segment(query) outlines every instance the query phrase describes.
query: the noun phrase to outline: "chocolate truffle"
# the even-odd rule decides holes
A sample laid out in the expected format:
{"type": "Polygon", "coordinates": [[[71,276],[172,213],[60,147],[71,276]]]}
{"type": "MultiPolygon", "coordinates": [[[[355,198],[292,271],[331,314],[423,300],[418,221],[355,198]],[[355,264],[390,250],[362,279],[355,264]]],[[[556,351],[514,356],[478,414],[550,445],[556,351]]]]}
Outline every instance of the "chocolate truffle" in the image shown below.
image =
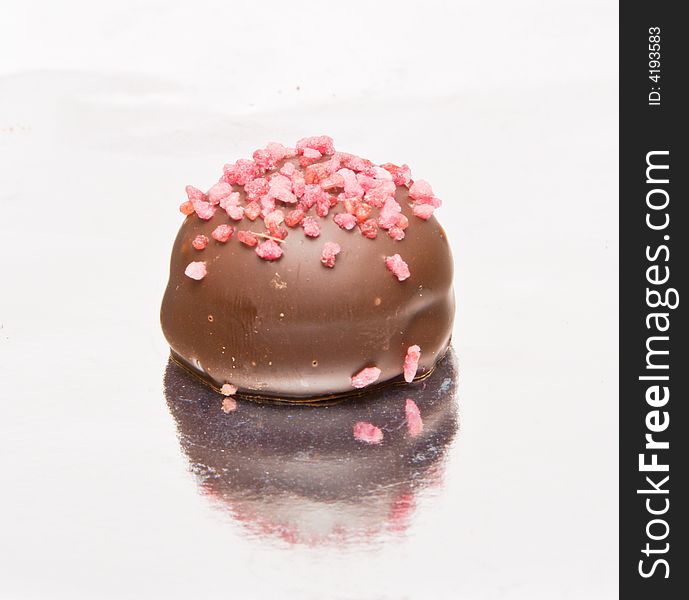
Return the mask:
{"type": "Polygon", "coordinates": [[[403,376],[409,382],[428,373],[449,346],[454,314],[451,251],[444,231],[432,213],[440,204],[427,182],[413,179],[407,165],[377,165],[351,154],[336,152],[328,136],[301,139],[293,149],[275,143],[255,152],[252,159],[225,165],[222,178],[206,194],[188,185],[188,200],[179,208],[186,216],[173,246],[169,281],[161,309],[162,326],[175,360],[223,392],[283,398],[322,398],[350,393],[403,376]]]}

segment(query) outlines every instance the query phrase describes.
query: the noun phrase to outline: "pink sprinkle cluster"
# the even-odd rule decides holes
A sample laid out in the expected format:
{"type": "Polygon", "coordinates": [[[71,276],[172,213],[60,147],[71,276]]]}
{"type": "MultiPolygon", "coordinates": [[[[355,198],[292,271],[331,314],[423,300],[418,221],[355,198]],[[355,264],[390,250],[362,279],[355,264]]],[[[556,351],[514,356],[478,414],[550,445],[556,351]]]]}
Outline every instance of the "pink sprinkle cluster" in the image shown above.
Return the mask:
{"type": "Polygon", "coordinates": [[[353,435],[356,440],[371,444],[380,444],[383,440],[384,436],[382,430],[371,423],[361,421],[354,424],[353,429],[353,435]]]}
{"type": "Polygon", "coordinates": [[[367,386],[377,381],[381,373],[380,369],[376,367],[367,367],[362,370],[351,378],[351,383],[353,387],[359,389],[367,386]]]}
{"type": "Polygon", "coordinates": [[[413,345],[408,348],[404,361],[403,366],[404,378],[406,382],[411,383],[414,379],[416,375],[421,353],[421,348],[417,345],[413,345]]]}
{"type": "MultiPolygon", "coordinates": [[[[410,223],[398,199],[399,188],[408,188],[408,213],[426,221],[441,204],[434,195],[431,186],[424,180],[413,181],[409,166],[386,163],[379,166],[356,155],[336,151],[330,136],[314,136],[300,139],[293,148],[275,142],[255,151],[250,159],[241,159],[225,165],[220,179],[206,193],[193,186],[186,186],[187,199],[178,209],[186,216],[196,215],[199,219],[207,221],[223,213],[239,230],[227,223],[217,225],[210,237],[221,243],[227,243],[235,234],[240,244],[254,248],[258,257],[270,261],[277,260],[285,253],[280,244],[294,230],[300,228],[307,238],[319,238],[322,228],[322,220],[331,219],[342,230],[359,234],[371,240],[386,234],[397,242],[403,241],[410,223]],[[263,223],[264,232],[248,230],[246,220],[251,223],[263,223]]],[[[386,265],[402,281],[409,276],[407,264],[396,254],[386,258],[386,265]]],[[[208,244],[208,237],[199,234],[191,243],[196,250],[203,250],[208,244]]],[[[335,262],[334,254],[321,259],[331,269],[335,262]]]]}

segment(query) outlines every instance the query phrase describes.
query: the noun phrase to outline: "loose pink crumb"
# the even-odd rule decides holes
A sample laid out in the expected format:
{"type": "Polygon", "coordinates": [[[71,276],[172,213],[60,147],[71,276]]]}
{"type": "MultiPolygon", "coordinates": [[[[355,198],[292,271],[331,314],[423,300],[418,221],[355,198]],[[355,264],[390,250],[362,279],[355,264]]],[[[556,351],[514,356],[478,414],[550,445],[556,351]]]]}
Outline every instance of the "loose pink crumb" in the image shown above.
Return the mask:
{"type": "Polygon", "coordinates": [[[333,268],[335,264],[336,256],[341,252],[341,248],[338,243],[330,242],[325,242],[321,255],[321,262],[325,267],[333,268]]]}
{"type": "Polygon", "coordinates": [[[203,234],[199,234],[193,239],[192,244],[193,248],[197,250],[203,250],[207,246],[209,242],[209,238],[203,234]]]}
{"type": "Polygon", "coordinates": [[[359,421],[353,427],[353,435],[356,440],[371,444],[380,444],[382,441],[384,436],[381,429],[370,423],[359,421]]]}
{"type": "Polygon", "coordinates": [[[377,381],[381,373],[380,369],[376,367],[367,367],[352,377],[351,381],[353,388],[363,388],[377,381]]]}
{"type": "Polygon", "coordinates": [[[420,218],[424,220],[428,220],[433,214],[435,209],[432,205],[428,204],[423,204],[417,203],[412,206],[412,211],[415,216],[420,218]]]}
{"type": "Polygon", "coordinates": [[[231,238],[235,231],[235,228],[229,225],[225,224],[221,224],[212,231],[212,237],[219,242],[225,243],[231,238]]]}
{"type": "Polygon", "coordinates": [[[188,200],[180,204],[179,208],[180,212],[186,216],[195,213],[193,205],[191,201],[188,200]]]}
{"type": "Polygon", "coordinates": [[[304,230],[304,234],[309,237],[318,237],[320,234],[320,226],[317,220],[312,217],[306,217],[302,220],[301,224],[304,230]]]}
{"type": "Polygon", "coordinates": [[[346,230],[350,230],[354,228],[357,223],[357,219],[353,214],[345,213],[339,213],[334,215],[333,219],[336,224],[341,228],[346,230]]]}
{"type": "Polygon", "coordinates": [[[409,189],[409,196],[415,200],[418,200],[426,198],[431,199],[434,195],[431,186],[427,181],[423,180],[418,180],[413,183],[409,189]]]}
{"type": "Polygon", "coordinates": [[[423,430],[423,423],[418,406],[416,404],[412,399],[406,399],[405,409],[405,413],[408,431],[411,436],[414,437],[418,436],[423,430]]]}
{"type": "Polygon", "coordinates": [[[418,345],[411,345],[407,350],[403,365],[404,376],[405,382],[411,383],[415,377],[417,373],[421,350],[418,345]]]}
{"type": "Polygon", "coordinates": [[[199,261],[195,261],[189,263],[185,270],[185,275],[195,280],[201,280],[206,276],[207,272],[206,266],[205,262],[199,261]]]}
{"type": "Polygon", "coordinates": [[[220,392],[225,396],[231,396],[235,394],[237,392],[238,388],[234,385],[229,383],[225,383],[221,388],[220,392]]]}
{"type": "Polygon", "coordinates": [[[397,277],[399,281],[404,281],[410,277],[410,272],[407,263],[403,260],[399,254],[394,254],[394,255],[385,257],[385,263],[388,269],[397,277]]]}
{"type": "Polygon", "coordinates": [[[237,231],[237,239],[243,244],[249,247],[255,247],[258,243],[258,238],[254,232],[243,230],[237,231]]]}
{"type": "Polygon", "coordinates": [[[272,240],[268,239],[258,245],[255,250],[257,255],[263,259],[270,261],[279,259],[283,255],[283,251],[279,244],[272,240]]]}
{"type": "Polygon", "coordinates": [[[235,399],[230,397],[225,397],[222,402],[221,408],[224,413],[229,414],[237,409],[237,403],[235,399]]]}

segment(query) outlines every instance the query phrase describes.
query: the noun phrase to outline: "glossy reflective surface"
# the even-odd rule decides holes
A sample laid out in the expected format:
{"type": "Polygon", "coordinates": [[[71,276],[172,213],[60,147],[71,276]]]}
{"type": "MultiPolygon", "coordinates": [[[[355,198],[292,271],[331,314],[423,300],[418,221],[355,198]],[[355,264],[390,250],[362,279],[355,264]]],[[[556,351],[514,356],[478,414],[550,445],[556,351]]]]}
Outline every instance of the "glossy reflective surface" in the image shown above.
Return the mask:
{"type": "Polygon", "coordinates": [[[617,592],[617,191],[616,4],[596,2],[501,2],[357,3],[338,12],[338,28],[356,34],[350,43],[315,52],[312,41],[293,32],[334,19],[329,3],[119,2],[115,3],[4,1],[0,42],[0,503],[0,598],[16,599],[477,600],[610,600],[617,592]],[[415,174],[429,180],[445,205],[437,212],[452,245],[458,310],[453,336],[459,374],[457,391],[419,402],[426,430],[418,440],[407,437],[398,395],[385,396],[379,404],[347,405],[309,412],[244,404],[227,416],[207,391],[167,370],[169,351],[160,329],[159,312],[185,184],[210,186],[222,164],[272,140],[291,141],[315,133],[330,133],[338,145],[380,161],[407,162],[415,174]],[[359,446],[349,435],[352,419],[362,416],[386,428],[381,447],[359,446]]]}

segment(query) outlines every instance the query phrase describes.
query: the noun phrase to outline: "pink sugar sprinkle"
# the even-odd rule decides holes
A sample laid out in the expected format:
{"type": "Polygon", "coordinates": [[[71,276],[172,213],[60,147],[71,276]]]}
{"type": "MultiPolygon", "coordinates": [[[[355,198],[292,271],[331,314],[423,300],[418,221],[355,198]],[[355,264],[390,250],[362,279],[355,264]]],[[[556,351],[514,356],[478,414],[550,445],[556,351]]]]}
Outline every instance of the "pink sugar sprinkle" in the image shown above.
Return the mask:
{"type": "Polygon", "coordinates": [[[231,413],[237,409],[237,403],[235,399],[230,397],[225,397],[222,402],[221,407],[222,411],[227,414],[231,413]]]}
{"type": "Polygon", "coordinates": [[[270,183],[270,187],[268,192],[268,196],[286,203],[296,203],[297,199],[292,190],[292,181],[287,177],[278,173],[271,178],[270,183]]]}
{"type": "Polygon", "coordinates": [[[336,156],[339,160],[342,167],[358,172],[364,171],[369,168],[372,164],[370,161],[349,153],[342,153],[338,152],[336,156]]]}
{"type": "Polygon", "coordinates": [[[399,215],[401,212],[401,207],[397,201],[393,198],[389,197],[385,201],[380,213],[378,220],[380,227],[384,229],[389,229],[397,225],[399,215]]]}
{"type": "Polygon", "coordinates": [[[224,178],[227,183],[232,184],[244,185],[248,182],[260,176],[261,174],[261,168],[252,160],[240,159],[234,164],[226,164],[224,167],[224,178]]]}
{"type": "Polygon", "coordinates": [[[192,279],[197,280],[201,280],[206,276],[207,272],[206,266],[205,262],[199,261],[198,262],[194,261],[189,263],[185,270],[185,275],[192,279]]]}
{"type": "Polygon", "coordinates": [[[437,209],[438,208],[442,205],[442,201],[438,198],[437,197],[434,197],[430,198],[422,198],[417,201],[417,204],[427,204],[432,206],[437,209]]]}
{"type": "Polygon", "coordinates": [[[224,243],[228,241],[231,238],[235,231],[235,228],[229,225],[225,224],[221,224],[212,231],[212,237],[219,242],[224,243]]]}
{"type": "Polygon", "coordinates": [[[193,205],[191,201],[188,200],[179,205],[179,209],[181,213],[187,216],[194,213],[194,209],[193,205]]]}
{"type": "Polygon", "coordinates": [[[333,216],[334,222],[341,228],[346,230],[350,230],[354,228],[357,224],[357,220],[355,216],[351,214],[347,213],[339,213],[333,216]]]}
{"type": "Polygon", "coordinates": [[[304,171],[305,180],[307,184],[316,184],[334,174],[340,167],[340,160],[334,157],[327,161],[307,166],[304,171]]]}
{"type": "Polygon", "coordinates": [[[260,201],[261,209],[260,214],[264,217],[276,209],[276,202],[274,198],[268,196],[264,196],[260,201]]]}
{"type": "Polygon", "coordinates": [[[359,223],[362,223],[368,220],[372,212],[373,208],[371,205],[362,202],[357,205],[354,211],[354,215],[359,223]]]}
{"type": "Polygon", "coordinates": [[[353,435],[356,440],[371,444],[380,444],[382,441],[384,436],[382,430],[370,423],[359,421],[353,427],[353,435]]]}
{"type": "Polygon", "coordinates": [[[423,180],[418,180],[413,183],[409,189],[409,196],[415,200],[418,200],[426,198],[431,199],[434,195],[432,189],[430,185],[427,181],[423,180]]]}
{"type": "Polygon", "coordinates": [[[335,173],[321,180],[320,181],[320,187],[324,190],[331,190],[335,188],[344,188],[344,178],[339,173],[335,173]]]}
{"type": "Polygon", "coordinates": [[[423,204],[417,203],[412,206],[412,211],[415,216],[420,218],[424,220],[428,220],[433,214],[435,209],[432,205],[428,204],[423,204]]]}
{"type": "Polygon", "coordinates": [[[209,242],[209,238],[203,234],[199,234],[193,239],[192,244],[193,248],[197,250],[203,250],[207,246],[209,242]]]}
{"type": "Polygon", "coordinates": [[[261,208],[258,202],[252,201],[244,207],[244,215],[252,221],[257,219],[261,212],[261,208]]]}
{"type": "Polygon", "coordinates": [[[422,433],[423,429],[423,423],[419,408],[413,400],[408,398],[405,404],[405,414],[407,425],[407,430],[412,437],[415,437],[422,433]]]}
{"type": "Polygon", "coordinates": [[[370,219],[360,224],[359,227],[362,234],[365,237],[369,239],[376,239],[378,232],[378,225],[375,219],[370,219]]]}
{"type": "Polygon", "coordinates": [[[394,199],[396,188],[395,184],[390,181],[381,180],[377,182],[376,186],[365,192],[364,199],[365,201],[379,208],[383,206],[385,201],[389,198],[393,198],[394,199]]]}
{"type": "Polygon", "coordinates": [[[318,237],[320,234],[320,226],[318,222],[314,218],[309,216],[304,218],[301,223],[304,230],[304,234],[309,237],[318,237]]]}
{"type": "Polygon", "coordinates": [[[329,195],[326,192],[322,190],[319,185],[313,184],[306,184],[304,192],[301,201],[304,206],[307,210],[317,203],[319,199],[329,195]]]}
{"type": "Polygon", "coordinates": [[[399,281],[404,281],[410,277],[410,272],[407,263],[403,260],[399,254],[394,254],[394,255],[385,257],[385,263],[388,269],[396,276],[399,281]]]}
{"type": "Polygon", "coordinates": [[[250,247],[255,247],[258,243],[258,238],[254,232],[243,230],[237,231],[237,239],[243,244],[250,247]]]}
{"type": "Polygon", "coordinates": [[[193,199],[191,201],[194,209],[199,218],[203,220],[210,220],[214,215],[216,211],[216,207],[203,200],[193,199]]]}
{"type": "Polygon", "coordinates": [[[381,167],[377,166],[372,166],[372,170],[376,179],[381,180],[394,181],[391,173],[385,169],[381,167]]]}
{"type": "Polygon", "coordinates": [[[409,166],[405,164],[398,166],[391,163],[387,163],[380,166],[387,170],[392,176],[393,180],[396,185],[401,185],[408,186],[411,180],[411,172],[409,166]]]}
{"type": "Polygon", "coordinates": [[[229,207],[236,207],[240,205],[240,194],[237,192],[232,192],[228,195],[220,199],[219,204],[220,208],[227,211],[229,207]]]}
{"type": "Polygon", "coordinates": [[[323,193],[317,198],[316,205],[316,211],[317,215],[323,218],[327,216],[331,207],[336,203],[336,199],[333,203],[333,197],[327,193],[323,193]]]}
{"type": "Polygon", "coordinates": [[[200,190],[190,185],[185,186],[185,191],[189,200],[191,201],[196,200],[206,200],[206,195],[200,190]]]}
{"type": "Polygon", "coordinates": [[[418,345],[411,345],[407,350],[403,365],[404,377],[405,381],[409,383],[412,382],[416,375],[420,358],[421,350],[418,345]]]}
{"type": "Polygon", "coordinates": [[[221,387],[220,392],[225,396],[231,396],[235,394],[239,390],[236,386],[229,383],[226,383],[221,387]]]}
{"type": "Polygon", "coordinates": [[[258,201],[265,195],[267,194],[270,187],[270,182],[261,176],[246,183],[244,187],[247,202],[258,201]]]}
{"type": "Polygon", "coordinates": [[[300,198],[303,196],[305,189],[305,179],[303,173],[297,170],[291,177],[293,194],[298,198],[300,198]]]}
{"type": "Polygon", "coordinates": [[[317,151],[324,155],[331,155],[335,152],[332,138],[328,136],[325,135],[321,136],[316,136],[303,138],[298,141],[296,145],[296,149],[298,152],[303,154],[304,148],[309,148],[317,151]]]}
{"type": "Polygon", "coordinates": [[[402,230],[406,230],[408,228],[409,224],[409,220],[405,215],[400,213],[398,216],[398,218],[396,226],[402,230]]]}
{"type": "Polygon", "coordinates": [[[354,388],[363,388],[377,381],[381,373],[380,369],[376,367],[367,367],[362,370],[351,378],[351,383],[354,388]]]}
{"type": "Polygon", "coordinates": [[[278,227],[284,220],[284,215],[283,211],[279,210],[275,210],[267,214],[264,218],[264,222],[267,228],[278,227]]]}
{"type": "Polygon", "coordinates": [[[296,171],[296,166],[291,162],[286,162],[279,171],[279,173],[287,177],[291,178],[296,171]]]}
{"type": "Polygon", "coordinates": [[[303,149],[303,156],[310,159],[314,159],[316,160],[321,158],[322,157],[322,153],[317,150],[307,147],[303,149]]]}
{"type": "Polygon", "coordinates": [[[305,213],[302,209],[298,208],[291,211],[285,215],[284,221],[286,225],[290,227],[294,227],[300,224],[304,217],[305,213]]]}
{"type": "Polygon", "coordinates": [[[239,221],[243,219],[245,212],[245,207],[239,206],[228,206],[226,209],[227,214],[232,220],[239,221]]]}
{"type": "Polygon", "coordinates": [[[283,255],[283,251],[279,244],[272,240],[268,239],[260,243],[256,248],[256,254],[263,259],[270,261],[279,259],[283,255]]]}
{"type": "Polygon", "coordinates": [[[325,267],[333,268],[335,264],[336,256],[341,252],[341,248],[338,243],[330,242],[325,242],[321,255],[321,262],[325,267]]]}
{"type": "Polygon", "coordinates": [[[221,200],[225,199],[232,194],[232,187],[226,182],[222,181],[217,183],[210,188],[208,192],[208,200],[210,204],[215,205],[220,204],[221,200]]]}
{"type": "Polygon", "coordinates": [[[400,241],[404,239],[406,235],[404,231],[397,226],[393,226],[387,230],[388,235],[395,241],[400,241]]]}
{"type": "Polygon", "coordinates": [[[364,195],[364,190],[358,181],[355,173],[351,169],[343,168],[336,172],[344,179],[344,192],[349,197],[362,198],[364,195]]]}

